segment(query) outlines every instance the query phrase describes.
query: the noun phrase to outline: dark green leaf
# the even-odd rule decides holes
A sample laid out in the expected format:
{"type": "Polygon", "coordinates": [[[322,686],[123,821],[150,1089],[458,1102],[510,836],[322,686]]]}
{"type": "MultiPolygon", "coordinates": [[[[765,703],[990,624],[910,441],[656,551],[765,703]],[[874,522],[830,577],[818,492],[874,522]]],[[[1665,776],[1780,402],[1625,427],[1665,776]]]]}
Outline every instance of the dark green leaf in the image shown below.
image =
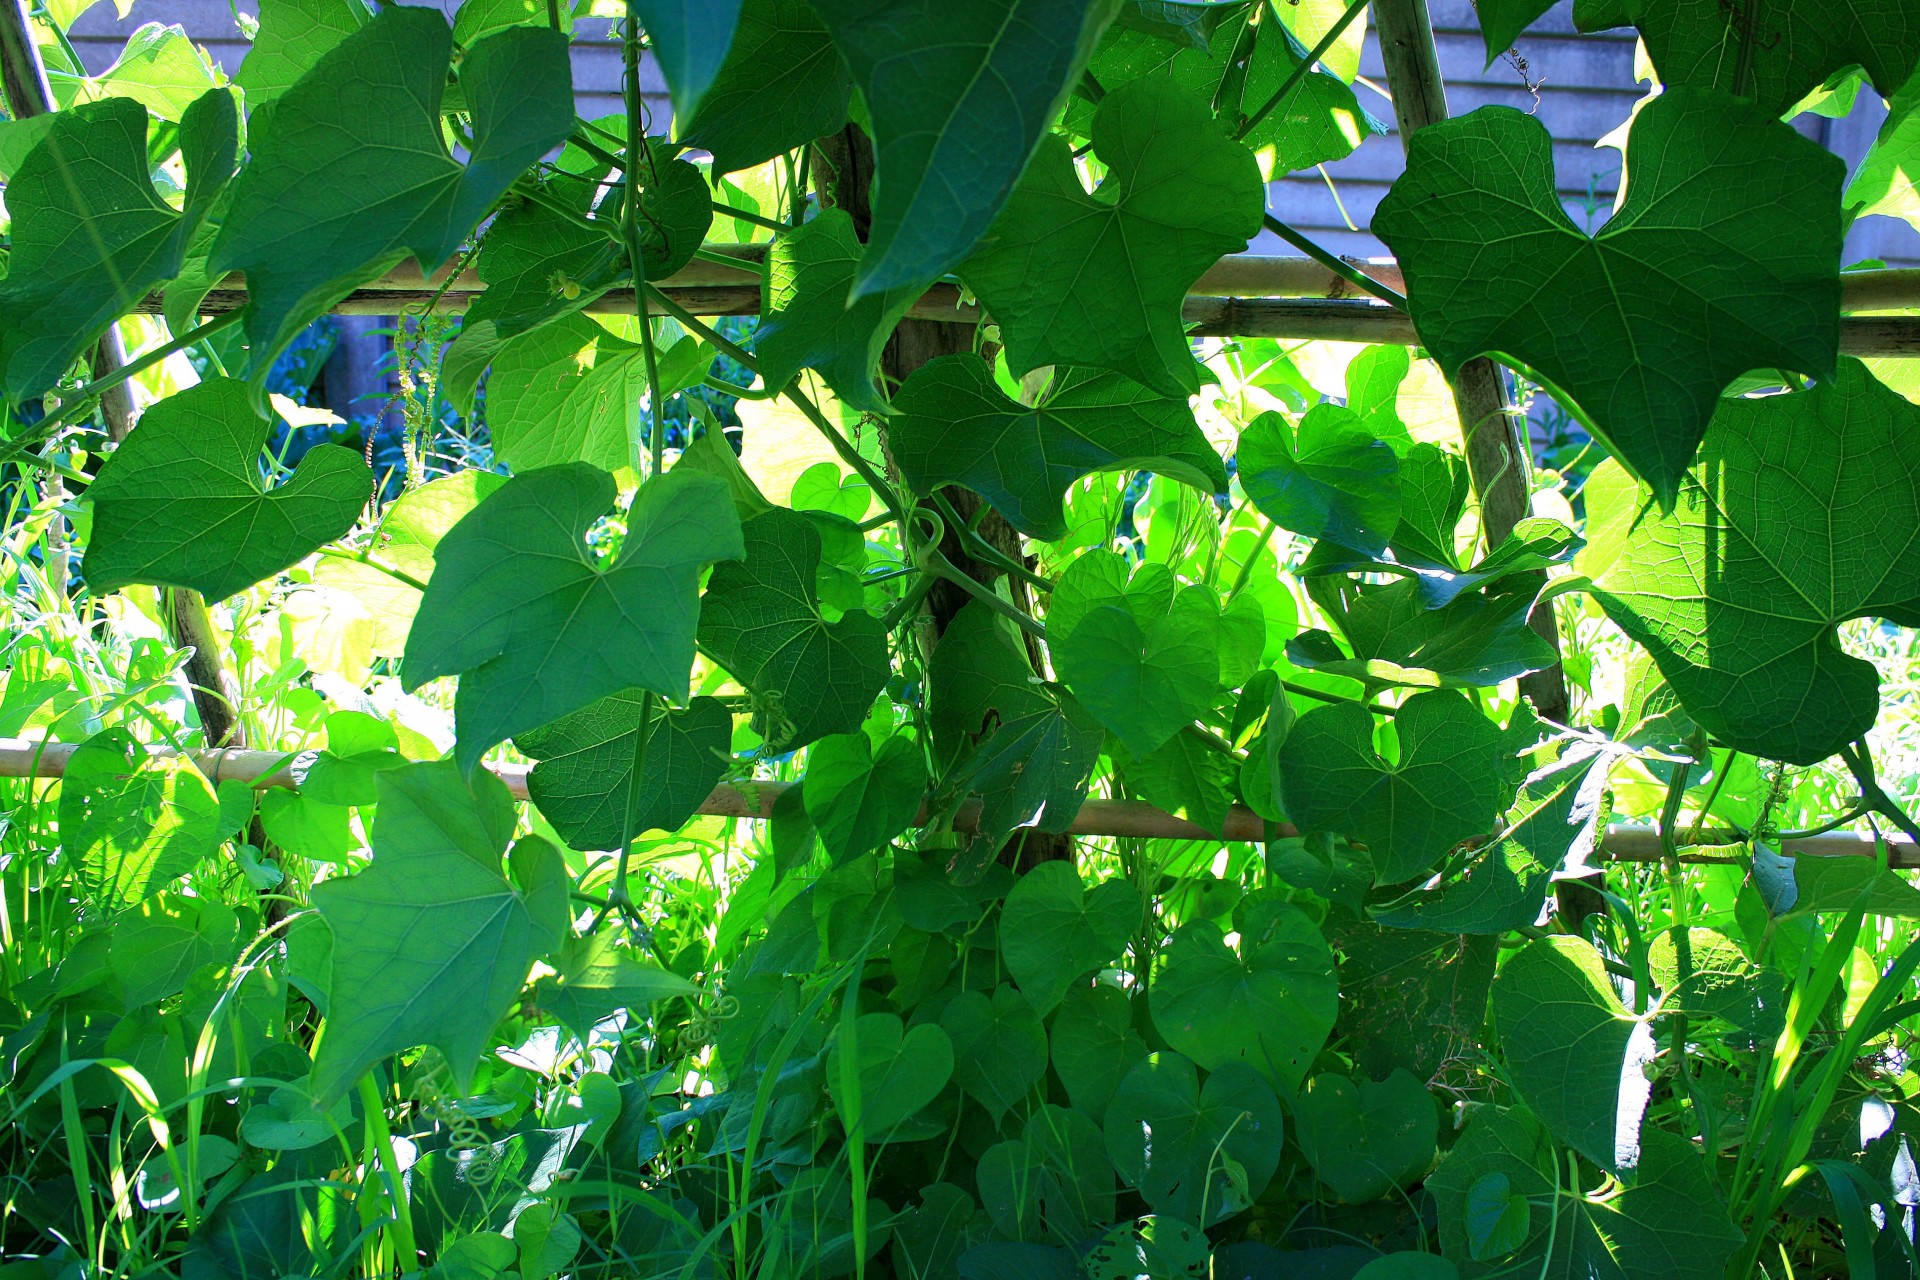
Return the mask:
{"type": "Polygon", "coordinates": [[[534,960],[558,947],[567,927],[568,874],[555,849],[532,836],[516,843],[510,860],[513,879],[502,873],[502,853],[514,827],[513,805],[504,783],[485,771],[466,778],[452,762],[434,762],[382,773],[371,866],[356,875],[324,881],[311,895],[334,936],[330,1013],[313,1072],[313,1093],[325,1105],[342,1096],[362,1073],[389,1054],[427,1043],[444,1052],[455,1086],[465,1091],[494,1027],[523,988],[534,960]]]}
{"type": "Polygon", "coordinates": [[[1181,816],[1215,834],[1222,834],[1227,815],[1233,803],[1234,759],[1196,733],[1178,732],[1144,758],[1115,760],[1128,785],[1129,792],[1170,813],[1181,816]]]}
{"type": "Polygon", "coordinates": [[[628,691],[608,696],[539,729],[515,736],[515,748],[538,761],[527,777],[530,798],[569,846],[582,850],[619,849],[631,838],[649,830],[675,831],[693,816],[728,770],[733,718],[725,703],[712,697],[694,697],[685,709],[670,709],[654,699],[654,715],[643,748],[639,742],[644,694],[628,691]]]}
{"type": "Polygon", "coordinates": [[[835,865],[880,849],[911,825],[924,800],[927,782],[922,746],[905,734],[889,737],[876,753],[865,733],[855,732],[823,738],[809,750],[805,794],[808,814],[835,865]]]}
{"type": "Polygon", "coordinates": [[[1376,212],[1372,229],[1395,251],[1407,275],[1412,318],[1425,345],[1449,372],[1486,352],[1520,363],[1562,391],[1627,464],[1670,504],[1725,387],[1750,368],[1777,367],[1827,377],[1837,359],[1841,166],[1834,157],[1758,108],[1709,92],[1669,88],[1636,114],[1627,146],[1628,188],[1625,203],[1594,238],[1574,227],[1555,190],[1551,140],[1539,120],[1512,109],[1492,106],[1418,132],[1405,173],[1376,212]]]}
{"type": "MultiPolygon", "coordinates": [[[[886,1142],[890,1133],[933,1101],[945,1087],[954,1071],[954,1045],[947,1032],[937,1025],[925,1022],[907,1030],[898,1016],[884,1012],[861,1015],[857,1021],[857,1056],[858,1104],[862,1137],[869,1143],[886,1142]]],[[[841,1058],[846,1049],[843,1041],[836,1040],[828,1059],[826,1072],[829,1089],[843,1116],[850,1115],[855,1101],[845,1090],[841,1058]]]]}
{"type": "Polygon", "coordinates": [[[1237,474],[1255,507],[1282,527],[1315,539],[1326,539],[1372,556],[1382,555],[1401,520],[1400,462],[1390,447],[1366,432],[1353,410],[1324,402],[1310,409],[1295,428],[1280,412],[1261,413],[1242,433],[1236,455],[1237,474]]]}
{"type": "Polygon", "coordinates": [[[1120,958],[1128,942],[1140,926],[1142,902],[1132,883],[1118,878],[1105,880],[1086,890],[1073,862],[1053,861],[1038,864],[1016,883],[1001,912],[1000,945],[1007,968],[1028,1000],[1043,1016],[1056,1008],[1075,981],[1120,958]]]}
{"type": "Polygon", "coordinates": [[[700,611],[698,581],[706,565],[744,555],[737,518],[720,481],[695,473],[671,473],[646,483],[630,507],[622,549],[605,565],[582,540],[613,505],[614,487],[609,476],[583,464],[568,464],[517,477],[484,500],[439,543],[436,568],[409,636],[403,674],[409,690],[443,674],[462,676],[455,702],[460,765],[470,770],[491,746],[630,688],[648,689],[674,700],[685,699],[700,611]]]}
{"type": "Polygon", "coordinates": [[[1187,587],[1144,626],[1132,608],[1103,603],[1075,621],[1070,631],[1055,638],[1051,647],[1058,672],[1087,708],[1137,756],[1148,756],[1186,725],[1209,711],[1218,685],[1217,641],[1220,617],[1217,599],[1208,587],[1187,587]]]}
{"type": "Polygon", "coordinates": [[[1420,1081],[1406,1070],[1396,1070],[1383,1081],[1353,1080],[1334,1074],[1315,1075],[1301,1094],[1295,1107],[1298,1141],[1319,1179],[1346,1203],[1360,1203],[1392,1195],[1425,1175],[1435,1157],[1439,1116],[1434,1101],[1420,1081]]]}
{"type": "Polygon", "coordinates": [[[1076,1108],[1100,1122],[1109,1103],[1124,1076],[1149,1050],[1133,1024],[1131,1003],[1126,991],[1101,983],[1069,988],[1050,1029],[1050,1062],[1076,1108]]]}
{"type": "Polygon", "coordinates": [[[1045,1073],[1048,1041],[1041,1020],[1025,997],[1010,986],[1002,985],[989,994],[976,990],[964,991],[946,1006],[939,1023],[952,1038],[955,1061],[954,1080],[962,1089],[981,1103],[996,1123],[1027,1096],[1045,1073]]]}
{"type": "Polygon", "coordinates": [[[1181,313],[1187,289],[1221,256],[1241,251],[1260,228],[1263,190],[1258,164],[1247,147],[1229,140],[1202,100],[1173,85],[1148,78],[1118,85],[1102,100],[1093,124],[1094,149],[1110,172],[1093,195],[1083,189],[1064,138],[1046,137],[978,252],[959,267],[960,278],[979,296],[1000,327],[1009,365],[1017,375],[1043,365],[1082,365],[1112,370],[1166,396],[1183,397],[1198,389],[1201,371],[1189,348],[1181,313]]]}
{"type": "Polygon", "coordinates": [[[1529,628],[1528,618],[1541,589],[1540,580],[1528,578],[1497,580],[1484,591],[1456,595],[1442,608],[1428,606],[1429,594],[1446,595],[1453,587],[1442,578],[1431,590],[1423,576],[1381,586],[1359,587],[1338,619],[1352,653],[1344,652],[1325,631],[1307,631],[1287,642],[1287,657],[1297,666],[1350,677],[1362,682],[1432,688],[1489,686],[1553,664],[1555,649],[1529,628]]]}
{"type": "Polygon", "coordinates": [[[660,66],[671,93],[676,117],[683,120],[691,117],[720,72],[731,46],[742,8],[742,0],[635,0],[633,7],[646,34],[650,50],[660,66]]]}
{"type": "Polygon", "coordinates": [[[292,337],[356,288],[411,256],[427,271],[447,260],[525,169],[568,137],[574,121],[566,35],[547,29],[512,26],[478,41],[461,62],[460,87],[473,124],[466,165],[454,161],[442,136],[440,112],[453,41],[444,16],[431,9],[392,5],[317,59],[310,70],[275,101],[270,129],[251,141],[252,159],[234,185],[232,204],[209,259],[212,272],[244,271],[248,284],[249,375],[260,381],[292,337]]]}
{"type": "Polygon", "coordinates": [[[747,521],[743,527],[745,549],[739,563],[719,566],[710,579],[700,631],[700,646],[755,695],[755,728],[781,750],[792,750],[830,734],[856,731],[891,670],[880,620],[855,610],[830,623],[823,611],[815,584],[822,540],[814,523],[803,515],[777,507],[747,521]]]}
{"type": "Polygon", "coordinates": [[[854,288],[855,297],[920,287],[959,264],[986,233],[1117,7],[1117,0],[974,0],[962,6],[939,0],[812,0],[865,99],[876,156],[872,229],[854,288]]]}
{"type": "Polygon", "coordinates": [[[846,122],[852,82],[832,41],[808,0],[744,0],[727,56],[711,86],[689,118],[677,121],[677,140],[684,146],[706,149],[713,155],[716,175],[746,169],[837,130],[846,122]]]}
{"type": "Polygon", "coordinates": [[[1010,833],[1026,826],[1057,834],[1068,830],[1085,797],[1089,778],[1104,741],[1104,729],[1065,690],[1056,690],[1059,704],[997,725],[991,737],[946,778],[941,789],[979,795],[980,807],[975,826],[975,837],[997,852],[1010,833]]]}
{"type": "Polygon", "coordinates": [[[1269,1085],[1244,1063],[1228,1062],[1209,1072],[1203,1086],[1192,1062],[1178,1053],[1160,1052],[1141,1060],[1123,1079],[1108,1108],[1104,1124],[1108,1156],[1124,1181],[1136,1189],[1155,1213],[1207,1226],[1250,1207],[1243,1195],[1258,1199],[1277,1169],[1284,1140],[1284,1124],[1280,1107],[1269,1085]],[[1230,1177],[1227,1160],[1238,1164],[1242,1178],[1230,1177]]]}
{"type": "Polygon", "coordinates": [[[1497,938],[1421,933],[1381,928],[1362,919],[1329,928],[1329,942],[1340,957],[1340,1016],[1335,1032],[1351,1047],[1356,1067],[1377,1078],[1403,1068],[1423,1079],[1432,1079],[1480,1040],[1498,949],[1497,938]]]}
{"type": "Polygon", "coordinates": [[[1045,1103],[1028,1116],[1019,1140],[999,1143],[981,1156],[977,1176],[982,1201],[999,1232],[1011,1237],[1073,1245],[1091,1236],[1114,1217],[1115,1180],[1100,1127],[1084,1113],[1045,1103]]]}
{"type": "Polygon", "coordinates": [[[640,1010],[657,1000],[696,995],[698,989],[683,977],[643,961],[615,946],[609,934],[599,934],[591,938],[566,938],[555,961],[557,972],[541,978],[534,988],[533,1003],[584,1038],[597,1023],[621,1010],[640,1010]]]}
{"type": "Polygon", "coordinates": [[[1353,703],[1319,707],[1302,715],[1280,750],[1280,772],[1287,811],[1304,832],[1337,831],[1368,845],[1380,883],[1395,884],[1420,876],[1461,840],[1486,833],[1493,825],[1502,797],[1498,728],[1471,704],[1453,693],[1434,691],[1414,695],[1402,704],[1392,726],[1397,748],[1390,760],[1376,750],[1373,716],[1353,703]]]}
{"type": "Polygon", "coordinates": [[[817,368],[842,402],[858,410],[886,412],[886,402],[873,384],[881,353],[899,320],[921,296],[917,286],[866,294],[848,303],[862,250],[850,216],[842,209],[830,209],[776,239],[767,258],[762,319],[755,335],[755,352],[764,386],[785,387],[802,368],[817,368]]]}
{"type": "Polygon", "coordinates": [[[1074,482],[1098,471],[1146,469],[1192,485],[1209,494],[1225,490],[1227,478],[1219,458],[1199,429],[1184,396],[1168,397],[1113,375],[1076,371],[1066,374],[1039,405],[1026,408],[999,389],[984,361],[970,353],[937,358],[913,373],[897,394],[889,441],[904,478],[918,492],[957,482],[979,493],[1019,530],[1040,539],[1065,535],[1064,495],[1074,482]]]}
{"type": "Polygon", "coordinates": [[[310,450],[288,482],[271,490],[263,488],[260,455],[272,425],[255,414],[245,383],[214,377],[171,396],[153,408],[111,458],[90,490],[96,519],[82,570],[93,591],[104,592],[137,582],[194,588],[210,600],[222,600],[282,571],[350,530],[374,489],[372,474],[354,450],[324,444],[310,450]]]}

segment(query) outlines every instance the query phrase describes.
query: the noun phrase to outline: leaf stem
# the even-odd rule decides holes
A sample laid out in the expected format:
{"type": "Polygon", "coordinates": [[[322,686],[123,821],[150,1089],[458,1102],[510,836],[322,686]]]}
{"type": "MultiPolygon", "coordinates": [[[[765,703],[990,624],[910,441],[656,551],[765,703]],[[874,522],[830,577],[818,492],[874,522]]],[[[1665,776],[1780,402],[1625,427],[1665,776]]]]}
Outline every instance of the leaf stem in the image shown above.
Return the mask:
{"type": "Polygon", "coordinates": [[[951,582],[994,612],[1008,619],[1027,633],[1044,642],[1047,635],[1045,625],[1013,605],[956,567],[934,547],[928,546],[921,553],[922,563],[929,573],[951,582]]]}
{"type": "Polygon", "coordinates": [[[374,556],[367,550],[356,551],[330,546],[319,548],[318,554],[324,557],[349,561],[367,566],[385,574],[406,585],[424,593],[427,589],[427,583],[397,567],[374,556]]]}
{"type": "Polygon", "coordinates": [[[1864,738],[1841,749],[1840,754],[1861,789],[1863,802],[1874,811],[1889,819],[1916,843],[1920,843],[1920,828],[1906,812],[1886,794],[1879,784],[1869,748],[1864,738]]]}
{"type": "Polygon", "coordinates": [[[1404,312],[1409,305],[1405,296],[1365,274],[1348,262],[1327,250],[1312,239],[1270,213],[1263,215],[1263,225],[1282,239],[1350,283],[1379,299],[1404,312]]]}

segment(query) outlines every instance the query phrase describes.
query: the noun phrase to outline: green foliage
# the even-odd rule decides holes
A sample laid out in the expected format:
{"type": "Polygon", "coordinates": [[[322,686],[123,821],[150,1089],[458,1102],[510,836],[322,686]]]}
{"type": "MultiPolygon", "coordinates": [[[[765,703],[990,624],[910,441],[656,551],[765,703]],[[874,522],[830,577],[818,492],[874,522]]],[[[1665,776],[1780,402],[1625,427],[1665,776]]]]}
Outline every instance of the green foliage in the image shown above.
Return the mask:
{"type": "Polygon", "coordinates": [[[1373,226],[1404,264],[1413,319],[1425,343],[1447,370],[1485,352],[1511,358],[1565,393],[1621,459],[1670,506],[1724,388],[1749,368],[1776,367],[1822,377],[1832,374],[1837,347],[1840,185],[1844,166],[1767,113],[1707,91],[1673,88],[1637,113],[1627,142],[1628,198],[1596,237],[1576,229],[1556,194],[1550,136],[1536,119],[1512,110],[1488,109],[1421,131],[1409,156],[1408,176],[1382,203],[1373,226]],[[1549,298],[1566,298],[1574,320],[1562,326],[1545,310],[1549,298]],[[1777,233],[1783,223],[1798,229],[1792,238],[1777,233]]]}

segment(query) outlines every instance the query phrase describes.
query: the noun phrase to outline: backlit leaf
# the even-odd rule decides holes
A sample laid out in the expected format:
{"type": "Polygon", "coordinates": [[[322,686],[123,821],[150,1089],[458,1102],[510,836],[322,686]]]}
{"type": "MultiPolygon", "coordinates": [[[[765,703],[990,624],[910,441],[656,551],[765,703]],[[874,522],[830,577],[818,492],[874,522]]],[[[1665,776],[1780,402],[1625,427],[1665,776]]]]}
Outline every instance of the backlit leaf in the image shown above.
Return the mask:
{"type": "Polygon", "coordinates": [[[107,729],[84,742],[68,760],[57,806],[63,855],[89,893],[117,908],[131,906],[186,874],[216,849],[219,836],[219,806],[212,790],[190,763],[177,758],[153,757],[123,729],[107,729]]]}
{"type": "Polygon", "coordinates": [[[1296,427],[1275,411],[1261,414],[1242,432],[1236,455],[1237,475],[1255,507],[1285,529],[1377,556],[1383,554],[1401,519],[1400,465],[1390,446],[1368,434],[1353,410],[1324,402],[1310,409],[1296,427]]]}
{"type": "Polygon", "coordinates": [[[783,388],[801,368],[817,368],[842,401],[856,409],[884,413],[887,403],[873,385],[882,350],[898,321],[919,297],[919,289],[910,287],[868,294],[848,303],[861,251],[850,216],[843,210],[830,208],[803,225],[778,237],[768,255],[763,316],[756,334],[755,352],[765,385],[783,388]]]}

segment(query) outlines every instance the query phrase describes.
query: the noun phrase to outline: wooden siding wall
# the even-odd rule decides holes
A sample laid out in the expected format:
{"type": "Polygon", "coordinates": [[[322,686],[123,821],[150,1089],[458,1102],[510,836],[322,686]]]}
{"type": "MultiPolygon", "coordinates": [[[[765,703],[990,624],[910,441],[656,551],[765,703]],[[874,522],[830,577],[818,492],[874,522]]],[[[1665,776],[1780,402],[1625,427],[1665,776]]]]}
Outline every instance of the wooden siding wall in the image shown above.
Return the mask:
{"type": "MultiPolygon", "coordinates": [[[[1630,34],[1579,37],[1572,27],[1570,0],[1563,0],[1519,42],[1526,74],[1504,57],[1487,68],[1472,0],[1430,0],[1442,66],[1447,75],[1450,107],[1456,115],[1490,103],[1536,112],[1554,135],[1561,199],[1578,226],[1598,226],[1610,210],[1619,175],[1619,153],[1594,142],[1624,121],[1644,88],[1633,81],[1634,42],[1630,34]]],[[[1270,194],[1274,212],[1342,253],[1373,257],[1385,251],[1364,229],[1375,207],[1403,166],[1398,140],[1389,135],[1370,139],[1344,161],[1276,181],[1270,194]]],[[[103,0],[79,20],[72,34],[84,62],[95,72],[111,64],[129,32],[144,22],[178,23],[231,75],[249,47],[235,25],[229,0],[135,0],[127,18],[119,19],[111,0],[103,0]]],[[[576,90],[582,114],[591,119],[620,111],[620,51],[606,20],[582,22],[573,53],[576,90]]],[[[1798,126],[1854,165],[1873,139],[1885,110],[1876,96],[1866,91],[1848,119],[1802,116],[1798,126]]],[[[1878,217],[1863,220],[1848,239],[1848,261],[1878,258],[1895,265],[1920,265],[1920,234],[1900,220],[1878,217]]],[[[643,74],[649,107],[662,128],[670,115],[659,73],[649,64],[643,74]]],[[[1370,38],[1362,63],[1362,79],[1381,86],[1383,79],[1378,49],[1370,38]]],[[[1391,105],[1363,83],[1357,90],[1363,106],[1390,123],[1391,105]]],[[[1275,239],[1263,236],[1256,251],[1287,252],[1275,239]]],[[[451,14],[459,0],[440,0],[440,7],[451,14]]],[[[243,8],[257,8],[255,0],[239,0],[243,8]]]]}

